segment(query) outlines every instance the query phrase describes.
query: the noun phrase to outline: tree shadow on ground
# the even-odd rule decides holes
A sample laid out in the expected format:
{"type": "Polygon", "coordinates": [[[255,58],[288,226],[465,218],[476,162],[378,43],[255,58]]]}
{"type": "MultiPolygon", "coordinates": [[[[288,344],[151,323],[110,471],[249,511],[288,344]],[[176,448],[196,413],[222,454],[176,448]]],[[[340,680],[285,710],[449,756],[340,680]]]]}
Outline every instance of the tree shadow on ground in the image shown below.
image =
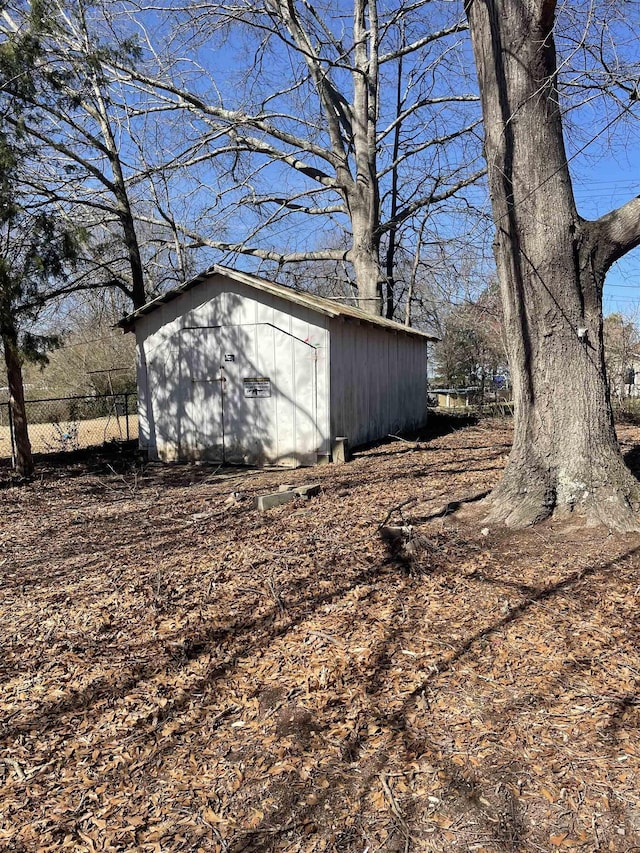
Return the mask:
{"type": "Polygon", "coordinates": [[[451,433],[466,427],[478,425],[480,419],[479,415],[475,413],[460,413],[460,414],[435,410],[430,410],[428,420],[426,425],[418,434],[418,438],[422,441],[428,441],[451,433]]]}
{"type": "MultiPolygon", "coordinates": [[[[365,445],[361,445],[354,449],[356,455],[364,453],[369,457],[381,456],[386,455],[384,448],[391,444],[396,443],[400,439],[406,443],[406,452],[411,452],[418,446],[468,427],[477,425],[480,419],[477,414],[469,413],[454,414],[431,410],[426,425],[418,431],[403,432],[398,435],[390,435],[385,438],[365,445]],[[375,452],[376,448],[381,448],[380,453],[375,452]]],[[[424,450],[428,448],[420,447],[424,450]]]]}
{"type": "MultiPolygon", "coordinates": [[[[294,771],[268,788],[275,802],[256,827],[239,827],[225,840],[228,853],[267,853],[279,843],[305,843],[325,821],[349,808],[357,814],[369,796],[383,785],[394,825],[385,850],[415,849],[425,838],[419,802],[408,795],[392,794],[393,780],[387,776],[390,753],[370,748],[377,728],[388,733],[409,766],[419,757],[438,769],[440,784],[449,803],[476,825],[497,851],[523,849],[529,831],[521,803],[510,789],[527,770],[513,761],[507,772],[503,767],[470,769],[455,762],[458,751],[434,746],[432,732],[420,732],[411,720],[415,703],[438,694],[449,673],[488,639],[524,616],[529,610],[564,592],[579,595],[579,584],[601,574],[603,582],[619,561],[636,556],[639,549],[634,547],[614,561],[594,564],[569,574],[553,583],[536,586],[479,572],[473,575],[474,583],[513,589],[523,597],[500,618],[489,620],[458,640],[451,639],[450,649],[437,656],[430,671],[406,696],[400,708],[386,708],[385,692],[396,652],[416,626],[419,615],[405,617],[402,593],[399,589],[395,609],[387,618],[383,634],[375,644],[365,679],[365,692],[374,704],[359,725],[357,719],[345,737],[338,757],[303,780],[294,771]],[[361,767],[357,764],[363,751],[371,756],[361,767]]],[[[136,657],[145,658],[119,680],[98,680],[79,691],[46,703],[36,712],[6,727],[3,736],[9,740],[37,729],[41,738],[60,718],[80,712],[85,716],[92,706],[108,698],[111,707],[122,701],[143,681],[174,672],[203,655],[215,654],[209,667],[161,709],[153,709],[148,719],[139,719],[128,738],[131,751],[146,740],[158,740],[151,754],[131,767],[126,763],[110,772],[106,781],[116,785],[129,774],[152,775],[159,760],[170,761],[175,738],[156,739],[162,725],[179,718],[189,707],[212,700],[223,678],[229,677],[240,660],[263,653],[272,642],[290,634],[324,605],[342,599],[362,583],[374,583],[390,568],[371,563],[326,593],[310,592],[299,576],[291,589],[281,591],[287,605],[284,617],[277,604],[250,618],[230,619],[226,625],[201,623],[192,633],[178,629],[156,649],[136,649],[136,657]],[[169,660],[162,649],[173,641],[175,647],[169,660]]],[[[364,850],[367,834],[357,823],[336,829],[332,850],[343,852],[364,850]]],[[[305,739],[293,732],[289,760],[294,764],[323,744],[322,731],[305,739]]],[[[636,695],[624,694],[611,717],[614,727],[625,713],[633,713],[638,703],[636,695]]],[[[237,712],[230,705],[207,723],[209,733],[237,712]]],[[[529,694],[527,703],[544,707],[551,685],[529,694]]],[[[348,706],[334,709],[334,721],[348,717],[348,706]]],[[[503,717],[519,710],[515,706],[502,708],[503,717]]],[[[559,672],[557,690],[562,680],[569,676],[559,672]]],[[[589,670],[586,661],[577,675],[589,670]]],[[[257,683],[256,694],[265,687],[257,683]]]]}
{"type": "MultiPolygon", "coordinates": [[[[113,440],[99,446],[72,450],[33,454],[34,462],[36,466],[36,473],[33,479],[44,480],[79,477],[91,473],[115,472],[120,473],[129,472],[141,467],[141,459],[137,440],[119,441],[113,440]]],[[[11,466],[11,459],[0,459],[0,488],[5,488],[26,483],[23,479],[17,477],[11,466]]]]}
{"type": "MultiPolygon", "coordinates": [[[[537,586],[507,582],[525,597],[501,618],[481,626],[441,655],[434,663],[429,674],[411,691],[399,709],[387,709],[383,702],[376,713],[370,711],[369,725],[355,726],[355,736],[345,740],[341,765],[332,767],[332,785],[323,788],[316,773],[303,783],[295,777],[279,794],[277,807],[255,828],[240,831],[230,841],[229,850],[233,853],[266,853],[274,848],[276,840],[292,841],[314,831],[334,810],[339,813],[341,798],[353,796],[350,785],[357,785],[359,802],[363,803],[381,781],[387,796],[395,827],[383,849],[397,851],[416,849],[428,838],[415,801],[409,795],[393,797],[386,774],[390,754],[378,751],[352,779],[350,767],[367,747],[371,731],[383,730],[394,733],[394,742],[409,767],[419,758],[437,767],[444,792],[439,798],[454,804],[458,813],[474,821],[483,839],[493,850],[508,851],[527,849],[530,829],[522,801],[513,792],[528,769],[512,759],[507,769],[497,765],[492,769],[460,766],[455,745],[442,751],[433,743],[433,732],[418,733],[409,720],[415,703],[438,691],[438,684],[481,644],[519,620],[530,610],[566,593],[577,594],[581,584],[599,576],[603,583],[620,560],[637,556],[640,548],[634,547],[617,560],[595,564],[571,573],[556,582],[537,586]],[[308,796],[313,796],[313,805],[308,804],[308,796]]],[[[369,697],[384,696],[385,683],[393,666],[393,647],[412,626],[402,625],[402,604],[400,600],[386,631],[377,643],[366,686],[369,697]]],[[[563,691],[568,674],[561,672],[541,690],[531,690],[526,697],[526,707],[544,707],[554,689],[563,691]]],[[[336,835],[333,851],[361,850],[367,836],[354,825],[348,834],[336,835]]],[[[610,724],[614,727],[622,714],[638,707],[638,698],[634,693],[616,701],[610,724]]],[[[517,713],[525,699],[521,697],[502,710],[502,716],[517,713]]],[[[482,583],[503,585],[505,580],[478,574],[475,578],[482,583]]],[[[583,677],[590,671],[590,665],[586,661],[572,676],[583,677]]]]}
{"type": "MultiPolygon", "coordinates": [[[[498,742],[505,720],[546,706],[582,679],[591,692],[590,671],[599,665],[595,655],[567,659],[558,673],[536,686],[519,676],[505,706],[492,699],[478,711],[490,721],[485,732],[469,723],[470,738],[465,741],[465,715],[459,712],[455,728],[442,708],[441,698],[464,705],[450,689],[458,666],[469,668],[469,680],[494,675],[485,664],[495,638],[514,626],[516,635],[529,613],[549,608],[555,595],[578,602],[557,628],[568,634],[599,609],[599,589],[614,587],[617,565],[638,556],[635,547],[606,564],[603,559],[564,569],[562,578],[552,581],[529,576],[526,582],[505,562],[496,565],[489,542],[459,540],[422,572],[405,573],[393,557],[340,538],[339,531],[312,530],[287,552],[286,540],[273,550],[253,550],[249,563],[225,557],[214,564],[202,564],[194,556],[224,529],[225,516],[200,527],[180,527],[171,513],[159,529],[132,524],[109,555],[111,563],[88,589],[97,596],[124,585],[140,604],[129,613],[115,611],[104,626],[94,621],[67,636],[64,624],[47,638],[49,660],[63,661],[70,656],[88,664],[87,678],[5,720],[4,734],[9,746],[38,735],[50,751],[44,758],[54,760],[59,749],[58,731],[92,713],[108,715],[131,707],[138,716],[122,720],[119,732],[93,730],[91,746],[100,752],[100,761],[125,738],[130,753],[100,781],[117,790],[130,778],[158,784],[188,738],[193,752],[208,748],[224,724],[230,751],[234,732],[243,732],[242,715],[252,700],[280,688],[285,691],[259,720],[265,731],[277,737],[258,749],[242,744],[225,758],[227,768],[269,753],[263,781],[249,779],[242,795],[264,812],[256,824],[232,825],[219,847],[229,853],[264,853],[278,849],[312,850],[317,833],[325,833],[330,853],[362,853],[371,842],[372,821],[393,823],[384,853],[418,849],[431,840],[443,850],[449,847],[434,823],[425,822],[425,794],[397,788],[418,761],[437,770],[435,817],[441,808],[455,811],[476,828],[474,840],[495,851],[528,850],[533,830],[526,811],[538,792],[530,791],[529,801],[515,793],[528,768],[498,742]],[[355,680],[327,690],[324,707],[319,687],[308,702],[298,683],[287,693],[289,663],[304,655],[324,637],[329,668],[332,652],[346,651],[355,680]],[[465,598],[465,618],[452,625],[436,611],[412,607],[412,598],[430,578],[438,582],[430,588],[440,605],[465,598]],[[290,733],[277,724],[279,703],[284,711],[296,701],[317,711],[319,727],[311,733],[305,721],[290,733]],[[412,638],[422,636],[433,646],[416,676],[396,690],[395,668],[412,660],[412,638]],[[135,617],[171,627],[147,644],[138,644],[126,626],[135,617]],[[206,611],[207,599],[221,595],[233,574],[243,573],[234,598],[214,617],[206,611]],[[171,550],[174,538],[188,572],[170,562],[162,576],[156,567],[171,550]],[[371,657],[364,665],[354,656],[364,634],[371,634],[371,657]],[[482,610],[484,589],[495,590],[494,603],[505,601],[506,609],[482,610]],[[486,558],[474,572],[461,568],[473,548],[486,558]],[[273,646],[273,668],[253,673],[251,661],[260,662],[273,646]],[[201,616],[173,620],[193,602],[206,606],[201,616]],[[114,668],[112,676],[98,677],[98,658],[114,668]],[[331,612],[341,612],[345,631],[329,621],[331,612]],[[290,764],[287,773],[268,775],[277,764],[290,764]],[[130,576],[119,572],[129,561],[136,569],[130,576]],[[167,702],[159,707],[154,695],[162,689],[167,702]],[[195,593],[209,582],[209,590],[203,601],[195,593]],[[326,756],[320,768],[312,766],[317,754],[326,756]],[[257,793],[272,797],[269,806],[262,805],[257,793]],[[379,816],[372,811],[371,797],[377,797],[379,816]],[[174,686],[184,673],[188,678],[178,691],[174,686]],[[235,680],[239,694],[223,689],[235,680]],[[350,609],[340,607],[347,599],[358,602],[350,609]],[[341,731],[329,742],[329,726],[341,731]],[[357,620],[364,620],[365,632],[357,633],[357,620]],[[356,715],[350,702],[360,702],[356,715]],[[326,826],[336,823],[332,836],[326,826]]],[[[607,735],[614,742],[630,733],[638,705],[637,694],[621,681],[613,685],[607,735]]],[[[45,573],[61,585],[50,611],[72,609],[63,582],[74,583],[75,563],[60,573],[45,573]]],[[[14,579],[23,589],[43,577],[42,569],[35,560],[14,579]]],[[[511,652],[513,665],[530,653],[525,630],[511,652]]],[[[257,523],[288,529],[276,514],[265,520],[245,519],[255,541],[257,523]]],[[[201,470],[191,466],[161,468],[172,475],[201,470]]],[[[246,806],[240,794],[227,800],[224,809],[246,806]]],[[[192,836],[190,849],[209,849],[192,836]]],[[[452,503],[479,501],[483,492],[452,503]]],[[[243,544],[228,543],[232,553],[243,544]]],[[[133,835],[128,849],[138,848],[133,835]]]]}

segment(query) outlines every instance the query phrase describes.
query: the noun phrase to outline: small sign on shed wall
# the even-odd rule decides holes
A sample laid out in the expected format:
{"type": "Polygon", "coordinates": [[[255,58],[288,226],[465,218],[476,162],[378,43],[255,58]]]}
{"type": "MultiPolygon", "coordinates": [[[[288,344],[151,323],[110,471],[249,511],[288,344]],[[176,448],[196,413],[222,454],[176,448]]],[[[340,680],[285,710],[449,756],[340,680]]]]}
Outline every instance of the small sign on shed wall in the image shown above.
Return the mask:
{"type": "Polygon", "coordinates": [[[243,379],[244,393],[244,397],[259,397],[263,398],[267,397],[271,397],[271,382],[269,378],[261,377],[249,377],[243,379]]]}

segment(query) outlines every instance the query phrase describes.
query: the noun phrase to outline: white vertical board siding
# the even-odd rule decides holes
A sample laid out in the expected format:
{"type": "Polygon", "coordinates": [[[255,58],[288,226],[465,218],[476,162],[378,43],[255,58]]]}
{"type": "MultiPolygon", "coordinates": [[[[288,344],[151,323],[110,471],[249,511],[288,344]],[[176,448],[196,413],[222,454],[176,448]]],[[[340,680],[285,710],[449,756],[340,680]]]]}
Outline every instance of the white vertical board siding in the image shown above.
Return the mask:
{"type": "Polygon", "coordinates": [[[144,372],[144,381],[139,384],[139,395],[138,406],[142,429],[141,436],[151,458],[159,458],[169,462],[178,458],[177,437],[183,428],[184,413],[183,392],[185,385],[185,370],[181,362],[178,341],[174,338],[162,336],[159,340],[146,340],[138,333],[139,340],[138,351],[138,360],[141,368],[144,372]]]}
{"type": "Polygon", "coordinates": [[[148,392],[148,384],[146,356],[143,339],[138,328],[136,331],[136,370],[137,392],[138,432],[140,448],[146,450],[152,458],[157,458],[156,446],[151,447],[150,406],[148,392]]]}
{"type": "Polygon", "coordinates": [[[166,460],[212,459],[255,464],[303,465],[315,464],[318,455],[330,452],[329,411],[328,336],[324,317],[305,308],[216,275],[198,287],[186,292],[137,321],[140,401],[139,406],[145,442],[151,457],[166,460]],[[259,386],[260,394],[254,397],[246,395],[259,386]]]}
{"type": "Polygon", "coordinates": [[[334,319],[330,323],[331,345],[331,437],[346,436],[352,446],[369,442],[402,431],[420,428],[426,422],[427,362],[426,342],[421,338],[394,332],[367,324],[334,319]]]}
{"type": "Polygon", "coordinates": [[[211,459],[254,464],[307,465],[329,456],[333,438],[344,434],[354,446],[423,425],[426,417],[426,341],[422,338],[347,317],[335,318],[218,273],[136,319],[140,427],[141,445],[147,447],[150,457],[171,460],[211,459]]]}

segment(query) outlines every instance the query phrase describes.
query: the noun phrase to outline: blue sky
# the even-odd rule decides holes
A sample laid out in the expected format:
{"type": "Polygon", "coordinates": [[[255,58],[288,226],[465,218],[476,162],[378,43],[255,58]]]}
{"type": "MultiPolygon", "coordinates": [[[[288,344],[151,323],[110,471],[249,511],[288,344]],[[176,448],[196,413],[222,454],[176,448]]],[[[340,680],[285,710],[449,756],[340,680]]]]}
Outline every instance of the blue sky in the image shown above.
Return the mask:
{"type": "MultiPolygon", "coordinates": [[[[627,201],[640,191],[640,121],[640,110],[620,110],[620,102],[584,95],[580,87],[575,94],[568,90],[573,108],[564,129],[579,213],[592,220],[627,201]]],[[[198,62],[213,75],[226,107],[251,108],[251,99],[261,102],[265,92],[279,91],[285,79],[303,77],[299,69],[293,74],[292,60],[283,53],[277,39],[264,52],[258,47],[263,33],[236,27],[210,33],[198,26],[209,19],[205,12],[193,29],[182,32],[180,43],[172,44],[198,82],[190,81],[198,93],[217,101],[217,89],[190,63],[198,62]]],[[[338,215],[330,220],[299,214],[282,221],[278,220],[250,242],[284,252],[319,247],[338,237],[346,217],[338,215]]],[[[248,193],[241,185],[235,194],[228,190],[215,205],[211,190],[195,190],[191,198],[194,209],[202,202],[203,221],[215,221],[214,236],[233,242],[241,242],[261,218],[254,207],[224,209],[224,205],[248,193]]],[[[631,313],[640,305],[640,249],[620,260],[609,273],[604,296],[604,311],[631,313]]],[[[483,273],[492,276],[492,226],[483,220],[473,223],[461,246],[451,250],[463,278],[483,280],[483,273]]],[[[434,93],[441,94],[447,90],[476,91],[470,46],[465,37],[456,37],[461,46],[451,54],[453,78],[448,77],[449,64],[433,64],[434,93]]],[[[287,167],[272,163],[264,172],[247,169],[256,195],[302,191],[309,183],[287,167]]],[[[277,114],[288,131],[306,135],[306,123],[294,120],[299,97],[308,111],[303,117],[313,123],[318,110],[305,102],[307,88],[303,87],[269,102],[267,108],[277,114]]],[[[636,43],[609,8],[608,32],[623,61],[627,55],[634,66],[637,61],[636,43]]],[[[449,206],[435,219],[428,241],[470,228],[463,209],[462,223],[449,206]]],[[[343,26],[349,30],[350,4],[344,0],[326,0],[321,7],[326,10],[325,22],[339,33],[343,26]]],[[[432,4],[426,16],[416,15],[411,25],[419,36],[427,24],[434,26],[440,13],[446,18],[460,9],[459,4],[432,4]]],[[[411,132],[436,137],[450,129],[444,117],[436,117],[431,128],[426,113],[411,132]]],[[[164,15],[157,12],[142,16],[150,31],[161,45],[168,32],[164,15]]],[[[407,194],[410,198],[431,164],[425,159],[422,168],[406,168],[407,194]]],[[[198,139],[203,128],[195,119],[181,127],[180,146],[191,131],[198,139]]],[[[469,190],[468,195],[487,214],[490,204],[483,190],[469,190]]],[[[349,95],[352,82],[333,67],[334,81],[349,95]]],[[[410,58],[405,59],[404,78],[427,66],[427,56],[413,69],[410,58]]],[[[383,100],[380,125],[384,124],[385,110],[394,116],[395,102],[383,100]]],[[[452,146],[451,163],[462,161],[467,152],[452,146]]],[[[255,267],[258,261],[244,257],[237,262],[240,267],[255,267]]],[[[561,47],[570,54],[576,49],[571,37],[561,47]]],[[[569,78],[581,80],[570,64],[566,70],[569,78]]],[[[220,177],[212,172],[209,183],[214,189],[220,177]]],[[[326,143],[325,135],[319,130],[314,140],[326,143]]],[[[578,3],[574,11],[581,22],[582,11],[578,3]]],[[[590,68],[589,75],[599,80],[597,69],[590,68]]],[[[580,67],[580,57],[575,54],[575,66],[580,67]]],[[[442,150],[437,152],[438,159],[446,159],[442,150]]],[[[574,33],[575,21],[566,32],[574,33]]],[[[321,196],[315,195],[312,202],[319,203],[321,196]]],[[[470,115],[479,108],[470,105],[470,115]]]]}
{"type": "MultiPolygon", "coordinates": [[[[625,149],[614,153],[605,150],[595,163],[583,164],[574,169],[574,189],[580,214],[588,219],[594,219],[621,205],[640,193],[640,139],[636,135],[635,144],[632,137],[625,149]]],[[[604,314],[619,312],[633,314],[640,306],[640,248],[636,248],[615,264],[608,274],[604,290],[604,314]]]]}

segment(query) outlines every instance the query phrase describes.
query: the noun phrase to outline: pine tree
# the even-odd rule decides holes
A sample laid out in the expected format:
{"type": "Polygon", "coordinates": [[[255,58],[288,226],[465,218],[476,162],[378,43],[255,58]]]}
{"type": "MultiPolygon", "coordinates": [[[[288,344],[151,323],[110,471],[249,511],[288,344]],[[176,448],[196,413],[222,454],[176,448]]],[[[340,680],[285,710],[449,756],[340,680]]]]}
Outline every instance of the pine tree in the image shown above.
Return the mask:
{"type": "Polygon", "coordinates": [[[33,88],[33,76],[31,72],[38,57],[38,17],[43,9],[34,6],[34,27],[23,34],[18,34],[0,45],[0,336],[6,369],[15,445],[16,469],[23,478],[29,479],[33,472],[33,462],[27,424],[22,367],[25,359],[36,360],[46,358],[46,349],[56,342],[52,336],[35,334],[34,325],[52,282],[63,278],[76,257],[79,233],[72,233],[60,223],[60,219],[43,198],[33,194],[26,179],[30,158],[34,154],[16,119],[20,98],[33,88]]]}

